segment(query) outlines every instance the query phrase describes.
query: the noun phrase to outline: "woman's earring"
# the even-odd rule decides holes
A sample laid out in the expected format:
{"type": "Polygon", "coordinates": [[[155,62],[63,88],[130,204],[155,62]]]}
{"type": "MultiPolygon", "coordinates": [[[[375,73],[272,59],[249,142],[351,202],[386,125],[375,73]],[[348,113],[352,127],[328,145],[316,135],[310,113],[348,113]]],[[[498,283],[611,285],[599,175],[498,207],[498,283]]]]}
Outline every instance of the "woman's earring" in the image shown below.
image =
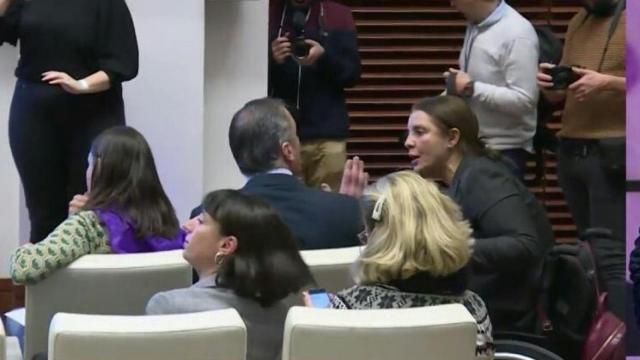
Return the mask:
{"type": "Polygon", "coordinates": [[[224,263],[225,255],[221,252],[217,252],[214,257],[214,263],[217,265],[222,265],[223,261],[224,263]]]}

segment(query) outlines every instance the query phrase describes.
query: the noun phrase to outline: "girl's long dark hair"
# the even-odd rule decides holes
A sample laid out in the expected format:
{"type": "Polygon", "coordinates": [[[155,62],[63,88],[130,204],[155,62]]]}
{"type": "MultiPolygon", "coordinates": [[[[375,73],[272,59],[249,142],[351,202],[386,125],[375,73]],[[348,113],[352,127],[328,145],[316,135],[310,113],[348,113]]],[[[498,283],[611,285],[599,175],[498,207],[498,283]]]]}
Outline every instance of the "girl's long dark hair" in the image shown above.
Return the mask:
{"type": "Polygon", "coordinates": [[[123,214],[135,224],[135,233],[137,238],[155,235],[173,239],[177,234],[179,229],[179,223],[172,205],[164,191],[160,182],[151,150],[145,138],[136,130],[130,127],[121,126],[111,128],[101,133],[94,141],[91,148],[94,166],[92,176],[90,180],[91,188],[88,201],[83,209],[108,209],[117,211],[123,214]]]}
{"type": "Polygon", "coordinates": [[[235,190],[219,190],[210,193],[203,199],[203,210],[213,218],[220,226],[220,233],[224,236],[235,236],[237,240],[237,247],[234,253],[224,260],[217,272],[217,282],[219,286],[232,289],[236,295],[255,300],[263,306],[267,307],[293,293],[298,293],[304,286],[313,284],[313,278],[307,266],[301,257],[298,248],[288,227],[271,207],[258,198],[244,194],[235,190]]]}

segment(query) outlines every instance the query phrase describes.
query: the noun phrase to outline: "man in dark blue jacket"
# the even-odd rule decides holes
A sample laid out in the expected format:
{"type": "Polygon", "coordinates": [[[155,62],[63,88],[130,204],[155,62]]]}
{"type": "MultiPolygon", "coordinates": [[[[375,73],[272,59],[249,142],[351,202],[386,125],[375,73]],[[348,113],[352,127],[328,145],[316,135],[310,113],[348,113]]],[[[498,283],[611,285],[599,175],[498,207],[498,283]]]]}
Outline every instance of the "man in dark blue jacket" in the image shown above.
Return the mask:
{"type": "Polygon", "coordinates": [[[283,99],[292,108],[296,109],[294,116],[298,125],[298,134],[302,142],[302,175],[308,186],[317,187],[324,183],[336,190],[339,186],[346,155],[346,140],[348,136],[349,120],[344,89],[355,85],[361,75],[361,66],[357,42],[357,34],[351,12],[348,7],[329,0],[270,0],[270,29],[269,92],[270,96],[283,99]]]}
{"type": "MultiPolygon", "coordinates": [[[[358,235],[362,228],[358,201],[353,197],[309,188],[294,176],[300,172],[300,144],[296,131],[296,124],[282,101],[266,98],[251,101],[234,115],[229,130],[229,141],[232,153],[241,171],[247,178],[247,183],[240,191],[261,198],[274,208],[290,228],[301,250],[345,247],[359,245],[358,235]]],[[[357,190],[348,192],[354,195],[366,184],[367,176],[362,171],[362,163],[356,159],[359,169],[357,190]]],[[[197,207],[192,213],[192,219],[202,212],[197,207]]]]}

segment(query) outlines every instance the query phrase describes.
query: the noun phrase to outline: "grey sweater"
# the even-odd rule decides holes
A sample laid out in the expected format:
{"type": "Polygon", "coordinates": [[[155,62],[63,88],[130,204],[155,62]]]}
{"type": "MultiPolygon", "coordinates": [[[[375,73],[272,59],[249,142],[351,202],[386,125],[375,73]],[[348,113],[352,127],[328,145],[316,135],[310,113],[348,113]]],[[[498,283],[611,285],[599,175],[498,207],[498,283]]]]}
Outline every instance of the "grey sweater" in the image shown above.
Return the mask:
{"type": "Polygon", "coordinates": [[[461,69],[469,74],[474,83],[474,94],[469,101],[470,106],[478,118],[480,127],[480,136],[493,148],[498,150],[520,148],[531,151],[536,124],[536,110],[538,98],[538,90],[536,80],[539,50],[538,37],[531,23],[503,1],[493,13],[481,23],[468,25],[462,50],[459,59],[461,69]]]}
{"type": "Polygon", "coordinates": [[[203,278],[197,283],[189,288],[172,290],[156,294],[149,301],[146,308],[146,313],[152,315],[186,313],[232,308],[236,309],[244,321],[247,328],[247,360],[273,360],[279,358],[282,347],[284,324],[289,308],[296,304],[297,297],[293,296],[283,300],[267,308],[261,307],[255,300],[238,297],[232,290],[221,288],[215,286],[215,276],[203,278]]]}

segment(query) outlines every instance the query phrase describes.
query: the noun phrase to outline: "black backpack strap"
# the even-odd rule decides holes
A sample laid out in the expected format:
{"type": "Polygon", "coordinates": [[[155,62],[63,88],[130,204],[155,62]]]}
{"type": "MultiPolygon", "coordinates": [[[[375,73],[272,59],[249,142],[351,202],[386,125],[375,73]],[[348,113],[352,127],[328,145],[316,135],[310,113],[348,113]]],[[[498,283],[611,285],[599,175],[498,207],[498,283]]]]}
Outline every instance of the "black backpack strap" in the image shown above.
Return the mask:
{"type": "Polygon", "coordinates": [[[626,0],[618,0],[618,2],[615,10],[610,24],[604,49],[597,70],[599,72],[601,72],[604,62],[606,55],[608,51],[610,41],[618,25],[621,16],[626,7],[626,0]]]}
{"type": "Polygon", "coordinates": [[[553,250],[546,256],[542,275],[541,282],[541,286],[538,297],[537,312],[540,322],[541,330],[543,334],[553,331],[553,323],[550,319],[547,313],[551,305],[550,302],[550,289],[553,283],[555,273],[557,264],[557,255],[553,250]]]}
{"type": "Polygon", "coordinates": [[[597,263],[595,259],[591,242],[591,239],[595,237],[610,237],[613,235],[609,229],[599,228],[592,228],[586,230],[584,234],[582,234],[580,242],[581,241],[586,249],[590,259],[590,264],[589,264],[592,268],[587,269],[589,274],[592,276],[594,285],[596,292],[596,298],[599,298],[601,294],[600,283],[600,279],[598,275],[597,267],[597,263]]]}

